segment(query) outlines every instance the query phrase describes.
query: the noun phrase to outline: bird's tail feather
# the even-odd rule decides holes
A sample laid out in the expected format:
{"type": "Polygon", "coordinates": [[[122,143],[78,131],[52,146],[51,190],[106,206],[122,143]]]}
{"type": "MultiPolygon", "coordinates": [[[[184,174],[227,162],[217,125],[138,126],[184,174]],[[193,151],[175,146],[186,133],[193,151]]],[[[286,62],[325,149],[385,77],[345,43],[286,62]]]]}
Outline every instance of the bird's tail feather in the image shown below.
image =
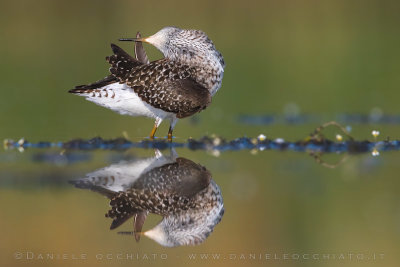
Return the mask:
{"type": "MultiPolygon", "coordinates": [[[[79,85],[72,89],[67,92],[75,94],[80,94],[91,93],[91,90],[98,89],[105,86],[122,80],[127,78],[127,76],[131,73],[132,69],[145,63],[143,63],[136,59],[131,56],[121,48],[115,44],[111,44],[111,47],[114,54],[110,56],[106,57],[107,62],[111,65],[110,69],[111,75],[108,76],[98,81],[85,85],[79,85]]],[[[143,47],[139,47],[140,58],[144,61],[147,57],[143,47]]]]}
{"type": "Polygon", "coordinates": [[[81,85],[75,86],[75,88],[68,91],[70,93],[79,94],[85,92],[83,91],[88,92],[85,90],[96,89],[97,89],[116,82],[118,81],[117,78],[112,75],[110,75],[108,76],[95,82],[85,85],[81,85]]]}

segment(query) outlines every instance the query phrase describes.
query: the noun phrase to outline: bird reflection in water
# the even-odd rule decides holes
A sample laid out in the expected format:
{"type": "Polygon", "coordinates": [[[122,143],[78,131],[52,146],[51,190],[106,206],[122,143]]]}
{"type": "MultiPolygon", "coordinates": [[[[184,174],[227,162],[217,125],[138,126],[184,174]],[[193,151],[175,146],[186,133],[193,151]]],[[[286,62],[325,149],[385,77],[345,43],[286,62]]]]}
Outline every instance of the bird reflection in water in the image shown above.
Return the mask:
{"type": "Polygon", "coordinates": [[[124,234],[133,234],[138,242],[142,234],[152,239],[162,245],[170,247],[200,244],[205,240],[221,220],[224,213],[224,208],[221,190],[211,177],[211,173],[204,167],[186,158],[178,157],[175,151],[171,151],[171,156],[164,156],[157,150],[154,157],[131,161],[123,161],[95,171],[86,175],[87,177],[70,182],[79,188],[88,189],[99,193],[110,199],[110,209],[105,215],[113,220],[109,229],[115,229],[131,218],[133,218],[133,232],[118,232],[124,234]],[[164,218],[152,229],[142,232],[142,227],[149,212],[160,215],[164,218]]]}

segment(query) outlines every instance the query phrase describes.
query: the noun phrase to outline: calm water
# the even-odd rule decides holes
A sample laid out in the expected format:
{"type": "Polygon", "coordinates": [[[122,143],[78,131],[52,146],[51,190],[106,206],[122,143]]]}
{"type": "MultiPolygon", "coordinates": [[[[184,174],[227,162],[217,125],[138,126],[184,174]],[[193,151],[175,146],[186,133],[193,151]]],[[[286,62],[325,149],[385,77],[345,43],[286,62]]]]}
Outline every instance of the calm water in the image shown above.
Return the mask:
{"type": "MultiPolygon", "coordinates": [[[[153,165],[140,175],[134,171],[138,162],[155,157],[155,150],[134,148],[122,151],[64,151],[60,148],[27,149],[21,154],[17,149],[0,152],[0,266],[148,265],[177,266],[182,264],[224,266],[240,265],[303,266],[398,266],[400,246],[399,151],[383,151],[375,158],[370,152],[352,155],[331,153],[316,159],[305,152],[268,150],[260,151],[247,150],[216,152],[178,148],[176,153],[189,164],[189,170],[173,160],[166,164],[153,165]],[[165,247],[143,234],[137,243],[134,235],[117,233],[134,231],[133,216],[144,219],[143,210],[126,209],[129,220],[111,231],[113,218],[105,217],[119,181],[129,180],[116,189],[130,189],[137,193],[149,188],[154,177],[170,177],[165,169],[174,168],[177,174],[188,172],[184,179],[169,183],[161,189],[188,201],[195,211],[185,211],[183,203],[178,214],[189,217],[184,229],[207,222],[208,228],[196,242],[204,241],[196,246],[165,247]],[[221,221],[195,208],[200,203],[218,208],[209,196],[195,199],[212,184],[219,186],[225,211],[221,221]],[[123,174],[107,174],[84,184],[90,190],[75,187],[73,183],[103,168],[110,168],[123,174]],[[114,168],[125,164],[128,174],[114,168]],[[196,164],[204,166],[205,170],[196,170],[196,164]]],[[[151,120],[120,115],[67,93],[75,85],[92,82],[107,75],[108,65],[103,59],[111,53],[110,44],[122,37],[133,37],[139,29],[145,37],[166,26],[200,29],[207,33],[223,56],[227,65],[221,90],[216,94],[208,108],[195,117],[179,121],[174,132],[177,142],[184,142],[191,137],[197,139],[215,134],[230,140],[245,136],[251,138],[263,134],[273,140],[280,138],[295,142],[304,139],[320,124],[334,119],[350,127],[355,140],[372,140],[371,130],[380,130],[378,141],[399,139],[400,58],[399,1],[266,1],[207,0],[190,3],[184,0],[158,1],[39,1],[16,0],[4,3],[0,9],[1,62],[0,67],[0,140],[25,138],[34,143],[41,141],[53,142],[100,136],[105,139],[120,137],[125,133],[135,142],[147,136],[154,124],[151,120]]],[[[162,216],[150,213],[143,224],[142,232],[152,229],[162,220],[162,216]]],[[[162,57],[154,47],[144,45],[151,61],[162,57]]],[[[173,213],[147,206],[149,210],[173,219],[173,213]]],[[[340,132],[330,127],[324,134],[332,141],[340,132]]],[[[161,137],[167,133],[169,126],[163,123],[157,133],[161,137]]],[[[126,51],[133,53],[133,44],[118,43],[126,51]]],[[[164,156],[169,157],[169,150],[161,150],[164,156]]]]}
{"type": "Polygon", "coordinates": [[[67,151],[60,155],[60,149],[29,149],[22,153],[14,150],[1,153],[2,160],[0,206],[3,215],[0,221],[1,237],[1,260],[4,265],[64,265],[121,264],[125,265],[146,264],[169,266],[185,263],[223,266],[240,265],[319,265],[335,266],[339,263],[348,266],[356,264],[383,266],[397,262],[400,237],[400,206],[397,152],[385,152],[374,158],[370,153],[357,155],[323,155],[323,162],[341,163],[334,169],[318,164],[308,153],[269,151],[227,151],[217,156],[212,152],[177,149],[177,155],[167,149],[160,152],[150,149],[132,149],[125,151],[67,151]],[[133,220],[138,202],[120,209],[127,214],[117,219],[117,229],[109,230],[113,219],[104,216],[111,210],[109,203],[111,198],[122,200],[124,196],[115,192],[130,192],[130,197],[147,191],[194,200],[184,204],[172,201],[164,207],[164,212],[157,211],[157,204],[144,204],[150,212],[162,214],[165,221],[158,226],[163,217],[150,213],[144,222],[142,233],[154,229],[164,229],[153,235],[140,235],[140,242],[135,242],[133,220]],[[203,194],[212,186],[221,189],[211,197],[203,194]],[[195,208],[200,202],[209,208],[195,208]],[[168,208],[175,205],[180,207],[173,211],[168,208]],[[187,243],[202,243],[194,246],[186,246],[187,243]]]}

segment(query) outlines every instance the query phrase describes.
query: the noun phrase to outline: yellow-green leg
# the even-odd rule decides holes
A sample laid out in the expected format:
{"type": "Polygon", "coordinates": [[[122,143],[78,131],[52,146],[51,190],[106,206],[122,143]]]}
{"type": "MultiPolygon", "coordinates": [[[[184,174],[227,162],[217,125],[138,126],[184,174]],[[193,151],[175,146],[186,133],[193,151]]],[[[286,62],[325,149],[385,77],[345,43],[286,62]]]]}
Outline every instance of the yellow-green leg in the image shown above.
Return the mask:
{"type": "Polygon", "coordinates": [[[150,137],[149,135],[150,140],[154,140],[154,137],[158,127],[157,122],[154,124],[154,126],[151,132],[150,133],[150,137]]]}
{"type": "Polygon", "coordinates": [[[170,127],[168,133],[168,141],[171,142],[172,142],[172,139],[173,135],[172,137],[173,130],[171,126],[170,127]]]}

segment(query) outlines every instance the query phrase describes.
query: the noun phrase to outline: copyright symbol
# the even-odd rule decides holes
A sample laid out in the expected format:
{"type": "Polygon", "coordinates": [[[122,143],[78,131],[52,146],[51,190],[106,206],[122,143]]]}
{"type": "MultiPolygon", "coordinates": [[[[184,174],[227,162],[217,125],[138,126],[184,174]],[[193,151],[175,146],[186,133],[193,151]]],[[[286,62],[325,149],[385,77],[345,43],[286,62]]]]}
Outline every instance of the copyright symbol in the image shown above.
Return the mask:
{"type": "Polygon", "coordinates": [[[14,254],[14,258],[18,260],[22,259],[23,255],[21,252],[15,252],[14,254]]]}

